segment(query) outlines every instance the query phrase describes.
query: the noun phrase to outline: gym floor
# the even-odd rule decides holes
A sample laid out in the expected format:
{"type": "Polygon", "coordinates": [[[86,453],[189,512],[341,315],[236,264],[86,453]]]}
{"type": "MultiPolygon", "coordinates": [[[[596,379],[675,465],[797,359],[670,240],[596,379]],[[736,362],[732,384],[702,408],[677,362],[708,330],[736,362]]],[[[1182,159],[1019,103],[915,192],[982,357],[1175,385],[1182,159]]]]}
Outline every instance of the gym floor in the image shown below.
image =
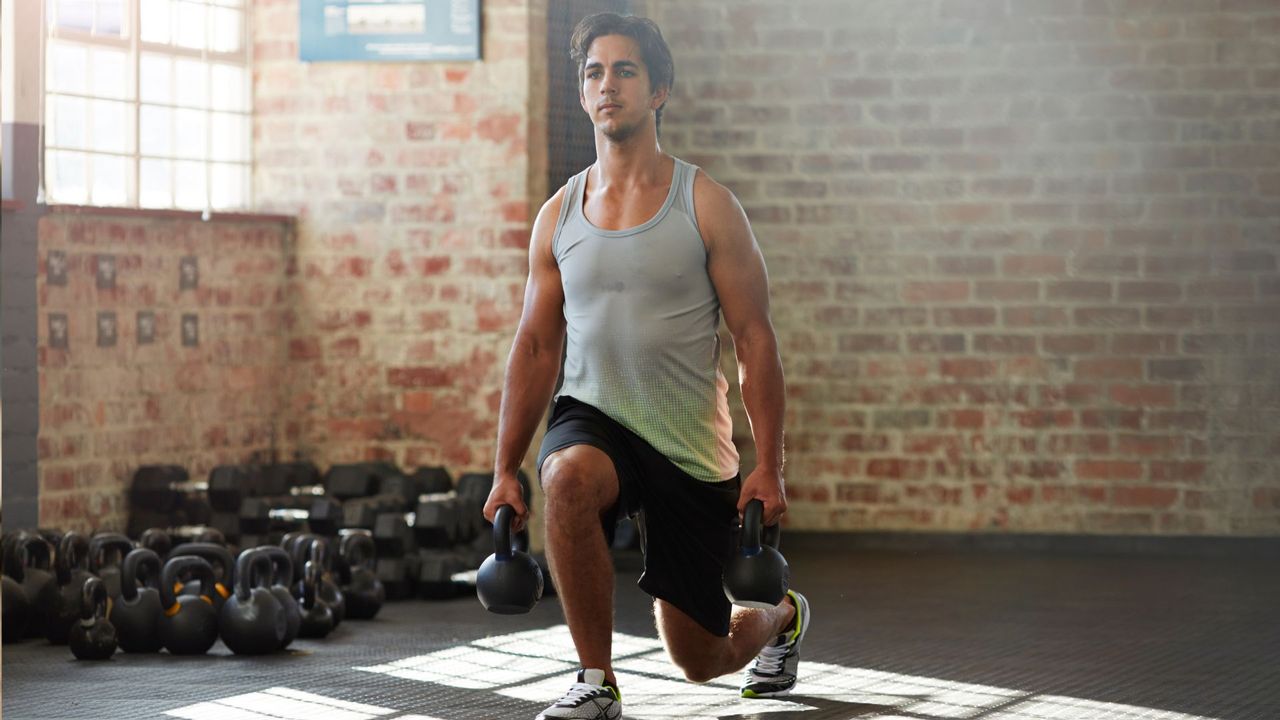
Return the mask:
{"type": "MultiPolygon", "coordinates": [[[[647,599],[635,586],[636,570],[619,570],[615,654],[627,719],[766,718],[773,720],[879,719],[1092,720],[1243,720],[1280,718],[1280,578],[1274,557],[1119,556],[1026,552],[850,550],[831,536],[794,535],[783,540],[795,587],[811,597],[814,623],[805,642],[797,693],[784,701],[740,700],[734,675],[700,686],[681,681],[657,642],[647,599]]],[[[214,720],[297,718],[303,720],[531,718],[568,688],[576,664],[557,602],[548,596],[528,616],[489,616],[471,597],[445,602],[409,601],[388,604],[373,622],[345,622],[325,641],[295,641],[291,652],[263,658],[233,657],[220,642],[207,658],[119,655],[104,663],[76,662],[67,649],[33,641],[3,647],[3,713],[10,720],[53,718],[184,718],[214,720]]]]}

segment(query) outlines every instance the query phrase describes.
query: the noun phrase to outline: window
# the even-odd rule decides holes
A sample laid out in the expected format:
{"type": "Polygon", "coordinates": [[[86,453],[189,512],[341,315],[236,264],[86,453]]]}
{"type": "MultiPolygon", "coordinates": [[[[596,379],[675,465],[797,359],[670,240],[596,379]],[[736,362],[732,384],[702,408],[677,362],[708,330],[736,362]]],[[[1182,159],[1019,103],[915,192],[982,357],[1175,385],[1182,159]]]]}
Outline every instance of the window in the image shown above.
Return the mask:
{"type": "Polygon", "coordinates": [[[46,0],[44,183],[48,203],[201,210],[245,209],[251,206],[251,84],[246,0],[46,0]]]}

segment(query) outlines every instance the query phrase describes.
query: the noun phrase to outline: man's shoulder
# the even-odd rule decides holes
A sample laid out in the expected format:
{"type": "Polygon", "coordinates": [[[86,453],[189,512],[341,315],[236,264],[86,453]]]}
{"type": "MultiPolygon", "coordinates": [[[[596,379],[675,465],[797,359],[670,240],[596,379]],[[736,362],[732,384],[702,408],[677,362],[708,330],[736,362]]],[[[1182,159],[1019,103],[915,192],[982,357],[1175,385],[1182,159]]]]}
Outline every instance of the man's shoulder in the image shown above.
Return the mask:
{"type": "Polygon", "coordinates": [[[719,219],[723,219],[726,213],[732,214],[740,212],[740,206],[736,197],[731,190],[717,181],[701,168],[697,168],[693,188],[693,197],[694,211],[698,216],[700,225],[705,221],[713,222],[719,219]]]}

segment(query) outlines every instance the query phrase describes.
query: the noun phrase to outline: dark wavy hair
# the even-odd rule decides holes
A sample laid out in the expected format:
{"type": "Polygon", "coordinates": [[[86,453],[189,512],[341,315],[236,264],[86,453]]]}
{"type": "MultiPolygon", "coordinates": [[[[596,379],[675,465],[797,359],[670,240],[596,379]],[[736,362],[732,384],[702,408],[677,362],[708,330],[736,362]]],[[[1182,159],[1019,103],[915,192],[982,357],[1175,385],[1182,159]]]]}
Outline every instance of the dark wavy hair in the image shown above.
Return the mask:
{"type": "MultiPolygon", "coordinates": [[[[620,35],[628,37],[636,42],[650,79],[650,92],[665,86],[669,92],[674,84],[674,65],[671,52],[657,24],[650,19],[634,16],[624,16],[613,13],[599,13],[586,16],[579,21],[572,34],[570,44],[570,57],[577,67],[579,88],[582,86],[589,48],[596,38],[609,35],[620,35]]],[[[660,128],[665,103],[656,110],[656,128],[660,128]]]]}

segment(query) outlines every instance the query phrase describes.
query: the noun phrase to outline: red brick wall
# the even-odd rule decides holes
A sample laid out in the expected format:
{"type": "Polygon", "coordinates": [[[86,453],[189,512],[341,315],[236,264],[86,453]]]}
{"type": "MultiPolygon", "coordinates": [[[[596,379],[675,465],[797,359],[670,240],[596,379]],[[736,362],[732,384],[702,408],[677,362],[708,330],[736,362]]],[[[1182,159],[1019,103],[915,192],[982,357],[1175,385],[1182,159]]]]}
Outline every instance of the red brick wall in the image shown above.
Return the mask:
{"type": "Polygon", "coordinates": [[[255,178],[257,196],[264,209],[300,215],[295,262],[288,268],[287,287],[293,311],[287,322],[289,413],[302,423],[298,449],[321,464],[367,458],[391,458],[408,468],[441,462],[456,471],[491,468],[502,373],[522,301],[531,213],[545,198],[545,153],[530,152],[530,128],[541,128],[529,108],[545,95],[545,66],[530,62],[531,49],[540,54],[542,39],[530,40],[543,0],[486,0],[483,4],[483,61],[451,63],[300,63],[297,58],[298,1],[254,2],[255,178]]]}
{"type": "Polygon", "coordinates": [[[691,0],[640,4],[665,28],[676,58],[677,86],[664,118],[663,147],[699,164],[735,190],[750,216],[772,273],[774,312],[789,380],[788,446],[792,525],[813,528],[1172,534],[1277,534],[1280,524],[1280,138],[1280,6],[1271,1],[1017,0],[1011,2],[863,0],[783,2],[691,0]]]}
{"type": "Polygon", "coordinates": [[[252,452],[269,448],[275,439],[281,446],[297,426],[285,413],[280,381],[286,374],[284,266],[290,228],[280,222],[204,222],[53,213],[40,220],[38,274],[40,419],[38,445],[41,524],[70,530],[124,529],[128,509],[125,495],[136,466],[149,463],[180,464],[202,480],[215,465],[245,461],[252,452]],[[196,257],[199,280],[195,289],[180,289],[180,264],[183,257],[196,257]],[[99,346],[98,314],[115,313],[116,345],[99,346]],[[49,316],[66,315],[68,348],[51,347],[49,316]],[[113,256],[116,269],[114,287],[99,287],[96,271],[99,256],[113,256]],[[154,312],[156,336],[151,344],[138,343],[138,312],[154,312]],[[198,316],[198,346],[184,346],[181,335],[182,317],[189,314],[198,316]],[[48,282],[49,257],[56,252],[65,259],[66,284],[48,282]]]}

